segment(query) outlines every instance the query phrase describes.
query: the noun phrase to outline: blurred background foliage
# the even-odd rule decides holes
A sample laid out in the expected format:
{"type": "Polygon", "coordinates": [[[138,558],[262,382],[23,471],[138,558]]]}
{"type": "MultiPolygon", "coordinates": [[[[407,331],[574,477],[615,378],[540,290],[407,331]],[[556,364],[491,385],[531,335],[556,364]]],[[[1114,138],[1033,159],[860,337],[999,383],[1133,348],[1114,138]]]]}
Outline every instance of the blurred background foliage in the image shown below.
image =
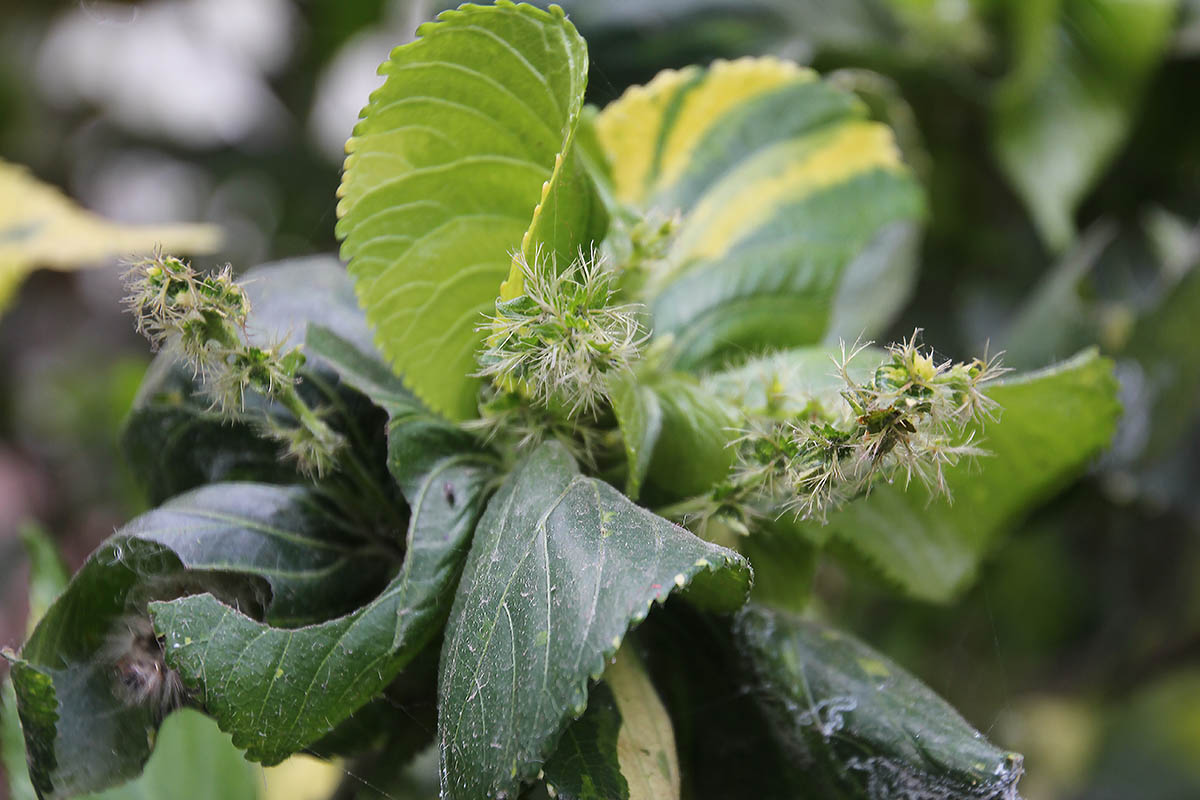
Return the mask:
{"type": "MultiPolygon", "coordinates": [[[[955,358],[1005,348],[1009,366],[1036,368],[1093,343],[1117,361],[1126,413],[1113,449],[1087,476],[1018,525],[963,598],[943,608],[905,600],[875,577],[821,563],[816,573],[817,612],[858,632],[929,682],[990,737],[1026,754],[1026,798],[1192,798],[1200,796],[1200,429],[1200,270],[1200,0],[578,0],[562,3],[591,45],[590,100],[601,105],[664,68],[771,52],[810,64],[860,94],[875,116],[891,124],[930,198],[917,287],[890,332],[897,338],[919,325],[937,350],[955,358]]],[[[141,3],[6,0],[0,30],[0,159],[24,165],[87,208],[117,223],[201,222],[220,226],[224,244],[196,263],[245,267],[280,257],[333,250],[334,201],[344,142],[390,48],[444,5],[433,0],[157,0],[141,3]]],[[[145,501],[125,473],[115,438],[151,355],[120,310],[120,271],[111,261],[86,272],[37,272],[17,290],[0,322],[0,642],[18,645],[24,630],[28,567],[18,529],[32,518],[50,531],[72,567],[145,501]]]]}

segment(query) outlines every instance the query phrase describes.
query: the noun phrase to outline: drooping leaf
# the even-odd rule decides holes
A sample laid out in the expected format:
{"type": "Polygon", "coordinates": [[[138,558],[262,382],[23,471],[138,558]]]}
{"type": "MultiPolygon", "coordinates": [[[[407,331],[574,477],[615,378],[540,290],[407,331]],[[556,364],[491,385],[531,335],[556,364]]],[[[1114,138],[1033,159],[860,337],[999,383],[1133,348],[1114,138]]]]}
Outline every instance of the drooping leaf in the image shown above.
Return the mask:
{"type": "MultiPolygon", "coordinates": [[[[252,421],[253,412],[261,409],[261,401],[252,396],[247,398],[250,413],[230,420],[228,415],[217,413],[194,373],[171,348],[158,355],[147,373],[122,432],[121,447],[153,504],[197,486],[224,480],[255,480],[279,483],[299,481],[295,468],[279,456],[279,443],[262,437],[252,421]]],[[[302,345],[308,324],[320,325],[361,350],[372,352],[372,336],[357,302],[350,277],[334,257],[316,256],[270,263],[248,270],[241,278],[252,306],[247,333],[250,342],[263,348],[302,345]]],[[[317,358],[302,368],[300,390],[308,397],[329,403],[322,388],[337,376],[317,358]]],[[[270,406],[270,414],[286,413],[281,408],[270,406]]]]}
{"type": "Polygon", "coordinates": [[[475,353],[484,336],[475,329],[494,306],[500,284],[509,272],[512,251],[520,248],[540,203],[539,222],[550,229],[536,238],[556,252],[569,237],[582,237],[583,232],[567,229],[590,218],[591,194],[579,189],[578,163],[567,150],[581,109],[587,71],[586,46],[559,8],[547,11],[503,1],[492,7],[466,5],[422,26],[414,43],[397,48],[380,69],[387,81],[372,96],[350,141],[338,209],[338,236],[382,350],[406,382],[432,410],[459,419],[476,411],[475,353]],[[548,194],[552,174],[562,189],[548,194]]]}
{"type": "MultiPolygon", "coordinates": [[[[420,470],[393,465],[411,509],[405,560],[401,571],[374,601],[348,615],[306,628],[288,629],[262,624],[208,593],[150,605],[156,629],[165,636],[167,661],[199,695],[205,708],[253,759],[271,765],[315,741],[383,690],[438,632],[445,617],[493,470],[492,458],[475,450],[463,450],[451,427],[440,449],[423,446],[420,470]]],[[[414,436],[428,445],[434,424],[422,418],[413,418],[414,436]]],[[[402,436],[393,431],[393,444],[402,436]]]]}
{"type": "Polygon", "coordinates": [[[726,611],[743,603],[751,573],[741,556],[704,541],[637,506],[608,484],[582,476],[563,446],[550,441],[520,464],[489,504],[475,537],[449,622],[442,654],[439,705],[443,792],[448,798],[474,798],[514,792],[520,783],[533,777],[551,752],[570,715],[580,716],[586,707],[588,679],[600,676],[606,658],[615,652],[630,625],[644,619],[651,605],[694,581],[695,600],[726,611]]]}
{"type": "Polygon", "coordinates": [[[735,641],[743,650],[757,699],[773,723],[772,730],[798,763],[806,765],[805,778],[821,790],[813,796],[840,796],[878,800],[912,796],[951,800],[1016,797],[1015,787],[1024,769],[1022,756],[993,747],[950,706],[918,680],[880,654],[846,634],[790,614],[749,606],[737,618],[735,641]]]}
{"type": "MultiPolygon", "coordinates": [[[[866,120],[866,109],[854,96],[817,79],[813,72],[776,59],[746,59],[662,73],[645,87],[635,87],[599,114],[595,129],[611,163],[617,198],[637,208],[682,216],[664,264],[650,276],[646,288],[656,336],[674,335],[681,367],[702,365],[750,350],[815,343],[827,336],[843,277],[856,260],[878,281],[893,269],[911,270],[897,253],[869,249],[898,243],[881,232],[898,223],[916,220],[922,214],[922,192],[903,166],[889,128],[866,120]]],[[[855,316],[869,335],[890,319],[855,316]]],[[[903,296],[909,288],[902,279],[895,290],[903,296]]],[[[839,328],[847,324],[838,313],[839,328]]]]}
{"type": "Polygon", "coordinates": [[[0,159],[0,311],[7,307],[13,293],[27,274],[40,267],[71,269],[102,264],[108,259],[149,252],[158,246],[179,253],[208,253],[216,249],[220,240],[220,230],[210,225],[175,225],[135,226],[107,221],[80,207],[55,188],[34,178],[24,167],[0,159]]]}
{"type": "Polygon", "coordinates": [[[6,676],[0,683],[0,763],[7,778],[8,797],[12,800],[38,800],[30,778],[26,757],[25,741],[16,708],[16,695],[10,678],[6,676]]]}
{"type": "Polygon", "coordinates": [[[340,607],[353,606],[383,580],[388,561],[346,532],[309,489],[255,484],[215,484],[181,496],[130,522],[96,551],[47,612],[22,649],[12,671],[35,785],[43,795],[63,796],[102,789],[137,775],[148,756],[160,709],[156,703],[132,703],[118,687],[121,633],[130,615],[145,614],[147,600],[199,591],[213,592],[239,607],[285,624],[321,618],[340,607]]]}
{"type": "Polygon", "coordinates": [[[1054,250],[1062,250],[1074,236],[1074,211],[1127,138],[1145,86],[1168,46],[1177,0],[1017,0],[1004,3],[1013,29],[1013,68],[998,90],[993,103],[994,133],[993,145],[1003,169],[1026,204],[1043,239],[1054,250]]]}

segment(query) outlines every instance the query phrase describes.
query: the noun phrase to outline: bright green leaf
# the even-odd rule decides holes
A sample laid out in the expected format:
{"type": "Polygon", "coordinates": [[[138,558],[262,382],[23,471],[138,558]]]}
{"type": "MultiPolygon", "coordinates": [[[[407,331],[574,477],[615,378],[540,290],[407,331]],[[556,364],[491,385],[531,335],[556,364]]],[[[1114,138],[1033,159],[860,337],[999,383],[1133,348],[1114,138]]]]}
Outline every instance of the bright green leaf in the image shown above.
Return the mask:
{"type": "Polygon", "coordinates": [[[416,394],[433,410],[457,419],[473,415],[476,409],[475,353],[485,334],[476,330],[486,313],[492,312],[501,281],[508,275],[512,252],[520,248],[540,202],[539,217],[550,230],[538,237],[560,248],[565,227],[591,217],[581,205],[590,194],[578,192],[577,160],[563,157],[581,110],[587,71],[586,46],[561,11],[502,2],[493,7],[467,5],[421,27],[415,42],[396,49],[380,69],[387,82],[373,94],[349,143],[338,213],[342,248],[381,349],[416,394]],[[547,183],[557,171],[562,188],[552,196],[568,204],[546,203],[547,183]]]}
{"type": "Polygon", "coordinates": [[[741,604],[749,587],[750,569],[739,555],[709,543],[639,507],[604,482],[582,476],[563,447],[553,442],[543,445],[517,468],[487,507],[474,540],[448,625],[442,654],[439,699],[439,731],[444,795],[449,798],[475,798],[513,792],[520,783],[533,777],[552,750],[571,715],[580,716],[586,708],[588,679],[598,677],[631,625],[645,618],[651,606],[697,579],[696,600],[726,611],[741,604]]]}
{"type": "Polygon", "coordinates": [[[993,747],[941,698],[896,664],[848,635],[789,614],[749,606],[738,616],[734,638],[749,662],[757,697],[773,724],[775,732],[797,761],[808,764],[806,779],[821,789],[812,796],[843,796],[876,800],[913,796],[950,800],[1009,797],[1023,771],[1021,755],[993,747]]]}

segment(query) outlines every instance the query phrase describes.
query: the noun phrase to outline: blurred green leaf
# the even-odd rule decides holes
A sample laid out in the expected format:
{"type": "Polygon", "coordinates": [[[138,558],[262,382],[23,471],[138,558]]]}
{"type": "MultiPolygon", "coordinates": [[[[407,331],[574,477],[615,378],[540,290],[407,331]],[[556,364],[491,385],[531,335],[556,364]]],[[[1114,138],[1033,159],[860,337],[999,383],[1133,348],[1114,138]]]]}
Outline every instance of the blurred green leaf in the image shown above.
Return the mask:
{"type": "Polygon", "coordinates": [[[1075,236],[1073,213],[1125,140],[1138,110],[1146,83],[1166,51],[1178,0],[1011,0],[1003,4],[1013,31],[1012,70],[996,91],[993,108],[993,146],[1004,170],[1024,201],[1046,244],[1053,250],[1063,250],[1075,236]]]}

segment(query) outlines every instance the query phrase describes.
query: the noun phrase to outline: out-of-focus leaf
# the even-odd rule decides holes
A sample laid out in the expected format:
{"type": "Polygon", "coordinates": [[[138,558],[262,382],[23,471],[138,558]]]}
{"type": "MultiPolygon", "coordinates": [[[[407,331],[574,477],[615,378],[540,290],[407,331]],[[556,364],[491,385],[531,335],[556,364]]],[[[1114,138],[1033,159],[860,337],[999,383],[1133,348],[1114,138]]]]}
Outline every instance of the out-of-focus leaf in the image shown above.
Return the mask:
{"type": "Polygon", "coordinates": [[[1016,368],[1026,369],[1037,368],[1077,350],[1096,340],[1096,321],[1091,318],[1089,307],[1080,295],[1081,283],[1091,271],[1117,233],[1111,225],[1098,225],[1089,230],[1047,273],[1024,302],[999,345],[1005,354],[1005,362],[1016,368]]]}
{"type": "Polygon", "coordinates": [[[443,794],[450,798],[475,798],[515,792],[520,783],[533,777],[552,751],[571,715],[584,714],[588,679],[600,676],[607,658],[617,650],[631,624],[642,621],[654,603],[689,585],[695,601],[726,611],[743,603],[750,584],[750,568],[738,554],[711,544],[633,504],[624,495],[599,480],[583,477],[563,446],[553,441],[540,447],[516,469],[490,503],[479,525],[447,628],[441,663],[439,718],[443,794]]]}
{"type": "Polygon", "coordinates": [[[1013,31],[1013,68],[995,94],[993,146],[1005,172],[1024,201],[1047,245],[1056,251],[1065,248],[1074,236],[1074,211],[1127,137],[1147,81],[1165,53],[1178,0],[1014,0],[1005,3],[1013,31]]]}
{"type": "Polygon", "coordinates": [[[993,747],[946,702],[890,660],[848,635],[786,613],[749,606],[738,616],[734,637],[744,654],[759,702],[774,723],[773,730],[798,762],[809,765],[804,774],[815,790],[813,796],[841,796],[879,800],[910,796],[952,800],[1016,797],[1015,788],[1024,768],[1022,756],[993,747]]]}
{"type": "Polygon", "coordinates": [[[338,209],[338,233],[369,319],[377,331],[381,349],[419,398],[434,411],[460,420],[476,413],[475,352],[485,336],[477,329],[485,314],[492,311],[500,283],[509,273],[512,251],[522,247],[532,220],[539,228],[532,238],[556,252],[571,238],[585,238],[578,226],[591,219],[592,197],[578,163],[568,148],[582,107],[587,68],[586,45],[560,10],[501,2],[493,7],[466,5],[420,27],[416,41],[396,49],[380,69],[387,82],[373,94],[350,141],[338,209]]]}
{"type": "Polygon", "coordinates": [[[30,564],[29,577],[29,589],[27,627],[30,633],[37,623],[68,584],[69,577],[56,546],[45,530],[32,522],[22,526],[20,532],[30,564]]]}
{"type": "Polygon", "coordinates": [[[220,230],[210,225],[176,225],[134,226],[107,221],[80,207],[55,188],[36,179],[23,167],[0,159],[0,312],[8,305],[15,290],[27,274],[37,268],[73,269],[102,264],[110,258],[149,252],[158,246],[179,253],[206,253],[215,250],[220,240],[220,230]]]}
{"type": "MultiPolygon", "coordinates": [[[[156,628],[165,636],[167,660],[200,695],[204,706],[252,759],[273,765],[318,739],[378,694],[436,635],[443,622],[486,494],[494,465],[490,457],[475,450],[464,450],[453,426],[438,447],[432,445],[431,423],[419,417],[408,422],[421,443],[422,461],[410,468],[392,466],[411,508],[405,560],[401,571],[373,602],[341,618],[295,630],[262,624],[208,593],[150,605],[156,628]]],[[[403,434],[393,430],[392,447],[403,434]]]]}
{"type": "MultiPolygon", "coordinates": [[[[876,282],[890,281],[892,269],[912,274],[895,251],[896,237],[878,238],[890,225],[918,220],[923,210],[922,192],[903,164],[889,128],[867,120],[865,107],[852,95],[817,79],[815,74],[786,61],[766,58],[714,63],[710,68],[664,71],[646,86],[633,88],[601,112],[596,121],[596,132],[611,164],[616,198],[638,209],[682,216],[664,262],[649,275],[646,286],[655,337],[674,336],[679,365],[692,368],[768,347],[796,346],[821,341],[828,333],[843,280],[850,273],[872,274],[876,282]],[[872,243],[885,249],[863,255],[872,243]]],[[[889,322],[895,303],[877,309],[874,317],[862,309],[838,325],[859,324],[870,334],[889,322]]],[[[844,290],[853,296],[862,292],[852,287],[844,290]]]]}
{"type": "Polygon", "coordinates": [[[145,614],[147,601],[197,591],[214,592],[247,611],[286,623],[309,621],[361,601],[381,579],[388,562],[345,531],[308,489],[251,484],[219,484],[198,489],[131,521],[95,552],[38,624],[12,667],[34,784],[43,795],[63,796],[102,789],[137,775],[148,757],[160,710],[156,702],[132,703],[120,693],[117,667],[122,633],[129,615],[145,614]]]}

